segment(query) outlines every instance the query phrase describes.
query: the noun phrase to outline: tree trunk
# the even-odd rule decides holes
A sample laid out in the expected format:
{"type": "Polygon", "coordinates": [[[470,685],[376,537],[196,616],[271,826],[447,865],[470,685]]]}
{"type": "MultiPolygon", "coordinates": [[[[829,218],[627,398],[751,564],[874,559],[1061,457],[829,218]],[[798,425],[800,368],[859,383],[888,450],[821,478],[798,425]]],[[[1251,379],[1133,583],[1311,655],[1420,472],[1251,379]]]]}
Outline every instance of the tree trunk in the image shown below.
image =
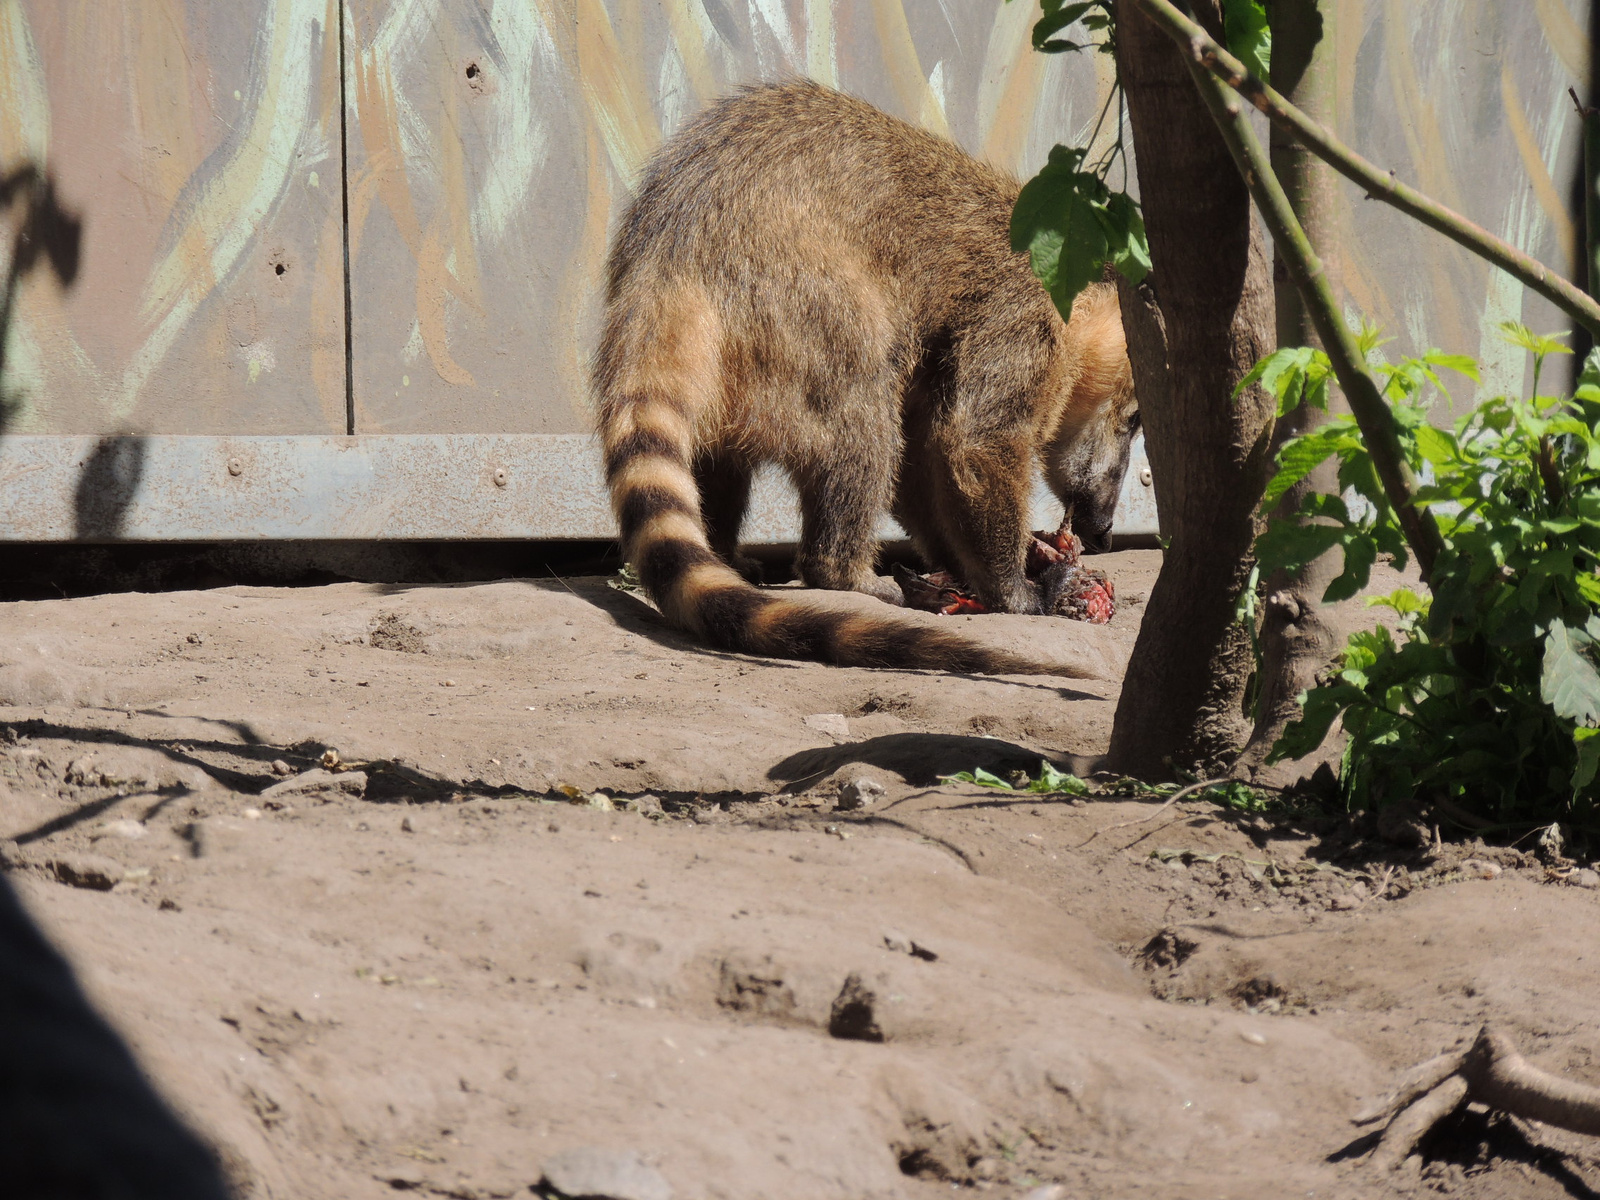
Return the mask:
{"type": "MultiPolygon", "coordinates": [[[[1262,764],[1287,723],[1300,715],[1299,694],[1309,689],[1335,650],[1333,632],[1321,614],[1321,595],[1343,567],[1340,554],[1332,550],[1298,572],[1276,572],[1265,581],[1256,723],[1234,771],[1260,780],[1269,771],[1290,783],[1300,773],[1291,763],[1268,769],[1262,764]]],[[[1270,85],[1310,116],[1331,128],[1334,123],[1335,70],[1334,39],[1335,5],[1320,5],[1318,0],[1268,0],[1274,42],[1270,85]]],[[[1272,166],[1312,244],[1327,250],[1335,244],[1335,174],[1276,124],[1270,142],[1272,166]]],[[[1275,266],[1277,343],[1281,346],[1321,345],[1280,254],[1275,266]]],[[[1284,496],[1274,515],[1282,519],[1296,511],[1309,492],[1337,493],[1336,462],[1330,459],[1284,496]]],[[[1302,405],[1279,420],[1274,433],[1274,453],[1289,438],[1308,432],[1326,420],[1322,411],[1302,405]]],[[[1336,411],[1342,397],[1330,389],[1329,408],[1336,411]]]]}
{"type": "MultiPolygon", "coordinates": [[[[1236,382],[1273,347],[1272,283],[1263,238],[1252,217],[1248,193],[1172,39],[1126,2],[1116,12],[1119,68],[1127,98],[1155,284],[1171,370],[1139,361],[1139,345],[1133,347],[1135,379],[1159,369],[1168,385],[1141,396],[1141,413],[1164,526],[1171,540],[1129,664],[1114,724],[1107,767],[1148,778],[1232,762],[1249,730],[1242,699],[1253,664],[1247,633],[1234,619],[1234,603],[1249,573],[1256,509],[1270,465],[1273,402],[1255,387],[1233,400],[1236,382]]],[[[1194,6],[1201,21],[1215,36],[1222,32],[1218,0],[1199,0],[1194,6]]]]}

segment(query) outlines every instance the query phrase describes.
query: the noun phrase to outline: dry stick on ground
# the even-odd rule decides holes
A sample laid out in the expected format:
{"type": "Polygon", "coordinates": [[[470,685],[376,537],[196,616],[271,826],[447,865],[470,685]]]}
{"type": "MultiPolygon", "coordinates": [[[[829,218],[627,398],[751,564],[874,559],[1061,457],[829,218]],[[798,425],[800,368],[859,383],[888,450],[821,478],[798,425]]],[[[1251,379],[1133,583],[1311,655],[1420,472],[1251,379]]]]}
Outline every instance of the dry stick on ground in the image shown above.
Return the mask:
{"type": "Polygon", "coordinates": [[[1338,140],[1328,129],[1305,114],[1256,76],[1198,25],[1167,0],[1135,0],[1142,10],[1180,44],[1192,60],[1236,91],[1345,177],[1367,189],[1368,197],[1385,201],[1512,275],[1600,338],[1600,303],[1542,263],[1444,205],[1402,183],[1338,140]]]}
{"type": "Polygon", "coordinates": [[[1401,1165],[1433,1127],[1465,1103],[1478,1102],[1511,1115],[1584,1134],[1600,1135],[1600,1089],[1552,1075],[1529,1064],[1516,1050],[1509,1037],[1484,1026],[1471,1046],[1430,1059],[1405,1073],[1390,1096],[1353,1119],[1357,1125],[1389,1120],[1371,1162],[1376,1167],[1387,1170],[1401,1165]]]}
{"type": "Polygon", "coordinates": [[[1229,777],[1221,777],[1201,781],[1188,785],[1175,792],[1153,812],[1143,817],[1110,825],[1095,831],[1086,839],[1072,849],[1080,849],[1086,846],[1102,833],[1146,823],[1157,818],[1179,800],[1200,791],[1231,782],[1229,777]]]}

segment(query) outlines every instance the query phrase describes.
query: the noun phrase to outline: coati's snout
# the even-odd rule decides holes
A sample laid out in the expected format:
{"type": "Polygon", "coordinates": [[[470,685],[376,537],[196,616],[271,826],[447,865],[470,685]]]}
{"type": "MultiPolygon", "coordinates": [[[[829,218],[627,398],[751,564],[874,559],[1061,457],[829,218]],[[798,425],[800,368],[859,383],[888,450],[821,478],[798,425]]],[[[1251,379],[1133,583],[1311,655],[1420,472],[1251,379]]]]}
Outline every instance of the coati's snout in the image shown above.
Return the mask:
{"type": "Polygon", "coordinates": [[[1124,411],[1112,400],[1090,420],[1059,436],[1045,465],[1047,482],[1063,503],[1072,531],[1079,537],[1086,552],[1099,553],[1112,549],[1112,524],[1130,457],[1131,444],[1140,426],[1138,407],[1131,406],[1124,411]]]}

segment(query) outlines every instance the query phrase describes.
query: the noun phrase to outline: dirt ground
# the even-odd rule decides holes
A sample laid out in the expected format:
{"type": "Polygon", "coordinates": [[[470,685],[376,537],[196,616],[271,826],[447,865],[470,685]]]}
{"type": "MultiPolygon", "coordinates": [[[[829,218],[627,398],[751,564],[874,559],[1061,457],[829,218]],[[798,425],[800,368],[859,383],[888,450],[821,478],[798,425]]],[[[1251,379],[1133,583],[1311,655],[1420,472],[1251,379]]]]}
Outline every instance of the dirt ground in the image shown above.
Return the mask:
{"type": "Polygon", "coordinates": [[[1100,678],[975,679],[779,663],[707,653],[663,626],[645,603],[594,578],[447,586],[239,587],[0,604],[0,839],[11,879],[167,1095],[218,1148],[241,1197],[508,1196],[611,1168],[622,1200],[917,1198],[968,1188],[1002,1197],[1381,1197],[1405,1190],[1468,1197],[1589,1197],[1600,1187],[1600,1145],[1469,1109],[1396,1178],[1374,1178],[1350,1115],[1403,1068],[1495,1022],[1542,1068],[1600,1084],[1600,892],[1568,885],[1517,849],[1390,847],[1347,819],[1268,820],[1198,803],[1026,796],[938,782],[941,775],[981,766],[1000,774],[1049,760],[1085,771],[1107,742],[1118,686],[1160,553],[1105,555],[1123,607],[1107,628],[1044,618],[947,618],[974,636],[1077,664],[1100,678]],[[867,806],[840,805],[841,786],[867,778],[867,806]]]}

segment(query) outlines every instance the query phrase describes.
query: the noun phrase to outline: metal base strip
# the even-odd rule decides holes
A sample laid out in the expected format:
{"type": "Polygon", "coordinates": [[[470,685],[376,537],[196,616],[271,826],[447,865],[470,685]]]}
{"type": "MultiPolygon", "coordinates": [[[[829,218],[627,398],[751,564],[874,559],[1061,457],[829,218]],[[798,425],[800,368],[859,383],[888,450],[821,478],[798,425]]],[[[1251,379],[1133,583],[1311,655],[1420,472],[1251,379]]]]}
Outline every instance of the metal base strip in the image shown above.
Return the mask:
{"type": "MultiPolygon", "coordinates": [[[[616,536],[595,439],[587,435],[443,434],[439,435],[277,436],[13,436],[0,438],[0,542],[186,542],[263,540],[606,539],[616,536]]],[[[797,540],[800,522],[793,490],[780,472],[758,475],[742,539],[751,544],[783,544],[797,540]]],[[[1136,447],[1117,514],[1118,533],[1154,535],[1157,519],[1141,442],[1136,447]]],[[[1034,527],[1055,527],[1061,507],[1036,478],[1034,527]]],[[[886,539],[904,535],[886,516],[879,531],[886,539]]]]}

